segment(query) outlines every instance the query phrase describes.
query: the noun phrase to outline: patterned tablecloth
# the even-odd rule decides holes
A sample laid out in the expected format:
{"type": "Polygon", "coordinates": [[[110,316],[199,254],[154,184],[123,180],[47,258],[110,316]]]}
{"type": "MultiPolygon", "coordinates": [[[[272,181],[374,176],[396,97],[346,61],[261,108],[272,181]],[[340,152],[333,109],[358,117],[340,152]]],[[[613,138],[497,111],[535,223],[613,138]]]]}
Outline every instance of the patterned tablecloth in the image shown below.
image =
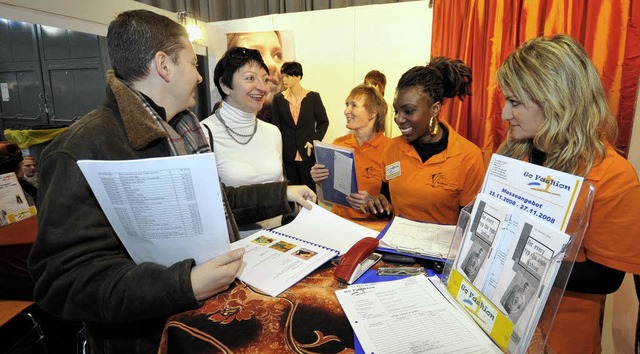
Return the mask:
{"type": "Polygon", "coordinates": [[[236,280],[229,290],[207,300],[201,308],[172,316],[165,326],[161,346],[160,353],[320,353],[354,353],[354,333],[333,291],[346,287],[334,279],[332,275],[335,266],[328,263],[307,277],[275,298],[262,293],[240,281],[236,280]]]}
{"type": "MultiPolygon", "coordinates": [[[[259,291],[238,280],[231,285],[230,289],[207,300],[201,308],[172,316],[166,323],[159,354],[178,353],[258,353],[262,354],[275,353],[354,353],[354,333],[335,295],[335,290],[347,287],[333,278],[334,264],[327,263],[289,289],[274,298],[259,291]]],[[[355,221],[359,224],[379,231],[385,226],[388,220],[372,221],[355,221]]]]}

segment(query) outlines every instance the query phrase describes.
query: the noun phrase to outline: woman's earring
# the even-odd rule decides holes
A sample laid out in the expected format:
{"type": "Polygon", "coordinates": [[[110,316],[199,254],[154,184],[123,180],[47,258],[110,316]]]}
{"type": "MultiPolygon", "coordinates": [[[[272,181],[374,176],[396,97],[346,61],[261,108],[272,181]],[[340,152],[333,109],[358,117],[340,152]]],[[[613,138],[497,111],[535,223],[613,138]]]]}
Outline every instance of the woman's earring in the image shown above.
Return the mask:
{"type": "Polygon", "coordinates": [[[432,136],[437,134],[439,129],[439,125],[436,116],[432,116],[430,119],[429,124],[429,131],[432,136]]]}

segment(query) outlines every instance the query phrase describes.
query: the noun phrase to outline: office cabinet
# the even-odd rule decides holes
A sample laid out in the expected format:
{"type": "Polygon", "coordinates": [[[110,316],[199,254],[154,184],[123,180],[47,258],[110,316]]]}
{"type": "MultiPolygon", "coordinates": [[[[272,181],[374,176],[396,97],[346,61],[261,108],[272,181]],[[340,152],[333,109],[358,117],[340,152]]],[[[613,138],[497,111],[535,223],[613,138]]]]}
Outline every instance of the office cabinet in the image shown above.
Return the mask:
{"type": "Polygon", "coordinates": [[[5,123],[13,122],[28,125],[47,124],[47,118],[44,112],[44,91],[37,42],[36,26],[31,24],[17,21],[0,20],[0,116],[5,123]]]}
{"type": "Polygon", "coordinates": [[[4,128],[19,128],[43,125],[66,126],[96,107],[102,101],[106,84],[105,73],[109,65],[106,49],[106,41],[104,37],[54,27],[0,19],[0,88],[2,95],[0,102],[0,119],[4,128]]]}

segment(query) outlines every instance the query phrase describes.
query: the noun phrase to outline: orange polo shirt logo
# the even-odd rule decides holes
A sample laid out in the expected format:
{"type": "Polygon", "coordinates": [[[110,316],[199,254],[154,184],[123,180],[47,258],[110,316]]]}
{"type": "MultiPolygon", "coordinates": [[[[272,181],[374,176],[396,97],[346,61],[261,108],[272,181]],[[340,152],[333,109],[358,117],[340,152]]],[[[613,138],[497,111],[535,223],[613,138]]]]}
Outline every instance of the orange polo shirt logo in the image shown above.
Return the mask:
{"type": "Polygon", "coordinates": [[[371,178],[379,180],[382,178],[381,171],[377,168],[373,166],[369,166],[371,167],[366,167],[364,171],[365,173],[365,177],[367,178],[371,178]]]}
{"type": "Polygon", "coordinates": [[[438,188],[451,189],[455,190],[458,186],[454,183],[450,183],[447,179],[446,175],[441,172],[437,172],[439,173],[432,174],[431,177],[431,186],[434,188],[438,188]]]}

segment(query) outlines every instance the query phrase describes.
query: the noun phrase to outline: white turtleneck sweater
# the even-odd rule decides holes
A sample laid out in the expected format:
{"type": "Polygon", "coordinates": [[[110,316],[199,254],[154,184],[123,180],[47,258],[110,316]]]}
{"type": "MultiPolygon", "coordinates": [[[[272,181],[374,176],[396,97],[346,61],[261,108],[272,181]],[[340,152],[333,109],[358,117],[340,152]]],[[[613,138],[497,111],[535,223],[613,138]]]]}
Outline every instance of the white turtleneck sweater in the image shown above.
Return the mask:
{"type": "MultiPolygon", "coordinates": [[[[255,114],[242,111],[225,102],[220,109],[220,115],[230,129],[246,136],[253,132],[255,121],[258,125],[256,133],[248,144],[242,145],[232,139],[224,126],[214,114],[200,122],[210,129],[213,136],[213,150],[216,157],[218,173],[222,181],[226,185],[236,187],[244,185],[279,181],[283,181],[282,146],[282,141],[280,132],[276,126],[257,119],[255,114]]],[[[242,142],[246,142],[248,137],[233,135],[236,139],[242,142]]],[[[203,127],[204,134],[209,141],[208,131],[203,127]]]]}

